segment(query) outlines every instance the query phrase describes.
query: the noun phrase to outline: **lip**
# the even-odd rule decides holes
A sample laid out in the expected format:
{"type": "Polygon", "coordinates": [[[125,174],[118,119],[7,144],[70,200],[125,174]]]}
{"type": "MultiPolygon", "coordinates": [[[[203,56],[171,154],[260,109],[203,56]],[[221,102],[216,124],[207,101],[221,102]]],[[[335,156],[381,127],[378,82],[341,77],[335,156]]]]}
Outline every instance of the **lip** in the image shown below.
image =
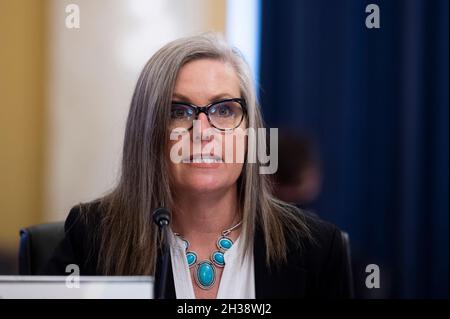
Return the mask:
{"type": "Polygon", "coordinates": [[[211,169],[218,168],[223,162],[222,158],[213,155],[207,154],[195,154],[190,156],[188,160],[183,160],[183,163],[187,164],[191,167],[196,168],[206,168],[211,169]]]}

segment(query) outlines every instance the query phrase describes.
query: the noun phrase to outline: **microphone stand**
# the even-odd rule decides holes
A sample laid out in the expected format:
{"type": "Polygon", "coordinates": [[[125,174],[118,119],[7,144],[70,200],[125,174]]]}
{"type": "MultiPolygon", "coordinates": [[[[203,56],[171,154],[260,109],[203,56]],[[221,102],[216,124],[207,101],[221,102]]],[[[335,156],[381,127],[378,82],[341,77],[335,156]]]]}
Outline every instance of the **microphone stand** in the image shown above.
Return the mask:
{"type": "Polygon", "coordinates": [[[162,241],[162,245],[161,266],[155,273],[155,277],[154,294],[155,299],[165,299],[165,293],[167,278],[168,267],[169,253],[169,233],[168,226],[170,222],[170,213],[164,208],[158,208],[152,213],[153,222],[158,226],[159,230],[160,237],[162,241]]]}

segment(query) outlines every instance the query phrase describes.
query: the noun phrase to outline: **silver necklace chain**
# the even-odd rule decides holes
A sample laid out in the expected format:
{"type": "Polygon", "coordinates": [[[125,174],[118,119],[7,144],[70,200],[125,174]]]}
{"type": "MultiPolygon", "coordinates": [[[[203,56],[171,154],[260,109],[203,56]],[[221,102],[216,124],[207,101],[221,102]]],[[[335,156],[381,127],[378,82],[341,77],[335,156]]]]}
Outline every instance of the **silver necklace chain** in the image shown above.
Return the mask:
{"type": "MultiPolygon", "coordinates": [[[[229,228],[224,230],[221,232],[222,236],[225,236],[229,235],[229,234],[240,226],[242,225],[242,220],[235,225],[229,228]]],[[[174,233],[175,236],[184,237],[182,236],[178,233],[174,232],[174,233]]]]}

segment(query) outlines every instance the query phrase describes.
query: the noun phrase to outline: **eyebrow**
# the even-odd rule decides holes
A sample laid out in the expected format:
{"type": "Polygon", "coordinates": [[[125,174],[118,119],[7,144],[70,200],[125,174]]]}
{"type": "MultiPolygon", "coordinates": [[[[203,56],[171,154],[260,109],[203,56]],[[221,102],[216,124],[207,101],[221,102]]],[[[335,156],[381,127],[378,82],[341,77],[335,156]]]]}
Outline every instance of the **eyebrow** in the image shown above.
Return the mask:
{"type": "MultiPolygon", "coordinates": [[[[209,102],[213,102],[222,99],[234,98],[232,95],[228,93],[219,93],[221,94],[216,94],[209,98],[209,102]]],[[[191,99],[182,94],[175,92],[173,95],[173,99],[183,101],[188,103],[192,103],[191,99]]],[[[240,96],[236,97],[235,98],[240,98],[240,96]]]]}

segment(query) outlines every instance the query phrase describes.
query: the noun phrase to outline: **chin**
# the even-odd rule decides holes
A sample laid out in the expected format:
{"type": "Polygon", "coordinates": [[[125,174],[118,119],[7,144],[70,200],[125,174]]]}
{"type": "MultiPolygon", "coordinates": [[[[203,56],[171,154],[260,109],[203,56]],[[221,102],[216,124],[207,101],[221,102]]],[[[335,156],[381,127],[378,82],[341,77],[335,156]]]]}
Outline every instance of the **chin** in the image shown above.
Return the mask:
{"type": "Polygon", "coordinates": [[[228,188],[231,185],[227,185],[227,183],[222,182],[219,180],[215,179],[209,180],[211,179],[197,178],[196,179],[187,181],[184,182],[183,188],[189,191],[194,192],[205,193],[217,191],[219,190],[228,188]]]}
{"type": "Polygon", "coordinates": [[[229,166],[225,166],[215,169],[211,169],[199,168],[182,165],[178,166],[173,166],[172,175],[173,186],[177,189],[183,192],[204,194],[227,190],[235,185],[241,173],[242,167],[229,166]]]}
{"type": "Polygon", "coordinates": [[[230,187],[235,183],[231,183],[227,177],[228,176],[222,176],[215,174],[197,174],[194,176],[184,176],[179,178],[177,183],[180,189],[190,192],[206,193],[211,192],[222,190],[230,187]]]}

